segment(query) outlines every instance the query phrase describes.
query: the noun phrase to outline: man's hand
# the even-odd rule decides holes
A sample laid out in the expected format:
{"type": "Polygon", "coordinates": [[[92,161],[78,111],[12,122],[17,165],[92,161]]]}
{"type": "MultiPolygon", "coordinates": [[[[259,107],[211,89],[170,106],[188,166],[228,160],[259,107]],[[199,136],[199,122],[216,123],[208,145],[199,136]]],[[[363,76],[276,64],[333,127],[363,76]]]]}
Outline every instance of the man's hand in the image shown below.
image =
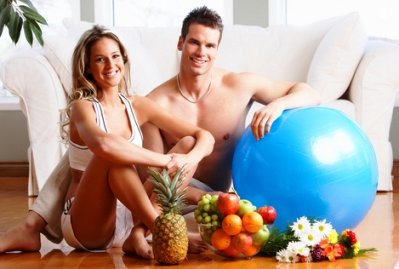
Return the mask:
{"type": "Polygon", "coordinates": [[[251,123],[251,128],[256,140],[258,140],[264,137],[264,135],[270,132],[272,124],[282,113],[284,109],[279,105],[275,102],[272,102],[255,112],[251,123]]]}

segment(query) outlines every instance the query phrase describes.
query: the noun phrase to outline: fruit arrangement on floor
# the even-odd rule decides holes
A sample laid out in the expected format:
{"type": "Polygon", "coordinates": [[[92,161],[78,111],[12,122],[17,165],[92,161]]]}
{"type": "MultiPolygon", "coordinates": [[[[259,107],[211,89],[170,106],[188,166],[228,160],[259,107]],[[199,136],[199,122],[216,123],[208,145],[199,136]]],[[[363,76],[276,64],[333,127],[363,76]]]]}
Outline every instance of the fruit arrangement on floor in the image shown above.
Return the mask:
{"type": "MultiPolygon", "coordinates": [[[[327,220],[309,219],[305,216],[298,218],[292,225],[288,225],[287,230],[281,232],[273,224],[277,217],[276,210],[271,206],[264,206],[257,208],[249,200],[241,199],[234,193],[222,193],[218,195],[205,194],[198,203],[194,214],[196,221],[199,225],[201,237],[215,253],[228,257],[237,258],[248,258],[258,254],[265,256],[274,256],[278,262],[293,262],[334,261],[341,258],[351,258],[375,252],[375,248],[361,249],[355,233],[349,229],[345,229],[339,234],[327,220]]],[[[157,196],[157,200],[162,212],[155,221],[152,246],[155,259],[161,264],[178,264],[186,259],[188,248],[188,237],[187,226],[184,218],[180,213],[184,203],[185,189],[181,190],[182,182],[182,170],[178,171],[172,179],[165,169],[161,173],[150,169],[150,174],[153,178],[154,192],[157,196]]]]}
{"type": "Polygon", "coordinates": [[[241,199],[234,193],[223,193],[218,195],[205,194],[199,202],[194,214],[196,221],[199,225],[202,238],[217,254],[233,258],[250,257],[258,254],[268,239],[270,234],[268,226],[273,224],[276,218],[276,212],[272,206],[265,206],[257,208],[249,200],[241,199]]]}

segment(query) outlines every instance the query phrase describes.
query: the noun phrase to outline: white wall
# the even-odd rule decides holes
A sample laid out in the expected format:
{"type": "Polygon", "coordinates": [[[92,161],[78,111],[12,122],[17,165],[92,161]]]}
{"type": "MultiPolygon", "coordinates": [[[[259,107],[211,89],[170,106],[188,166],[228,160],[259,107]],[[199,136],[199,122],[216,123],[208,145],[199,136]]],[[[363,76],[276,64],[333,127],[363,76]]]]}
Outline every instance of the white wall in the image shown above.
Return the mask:
{"type": "Polygon", "coordinates": [[[19,162],[19,161],[26,162],[27,160],[27,150],[29,146],[28,134],[25,117],[21,111],[0,111],[0,162],[10,162],[14,161],[19,162]]]}

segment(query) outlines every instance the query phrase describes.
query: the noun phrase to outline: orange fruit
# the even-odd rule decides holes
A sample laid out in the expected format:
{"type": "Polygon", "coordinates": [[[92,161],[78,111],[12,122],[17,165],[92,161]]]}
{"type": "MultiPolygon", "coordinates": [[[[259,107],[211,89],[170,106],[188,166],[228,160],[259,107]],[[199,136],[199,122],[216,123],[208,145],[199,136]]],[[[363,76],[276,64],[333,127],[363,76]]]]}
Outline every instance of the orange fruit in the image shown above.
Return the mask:
{"type": "Polygon", "coordinates": [[[227,234],[221,229],[216,229],[212,234],[211,238],[211,242],[212,246],[216,248],[218,250],[223,250],[228,248],[231,242],[231,237],[227,234]]]}
{"type": "Polygon", "coordinates": [[[231,244],[230,243],[229,247],[223,250],[222,251],[223,254],[229,257],[233,257],[233,258],[237,257],[242,253],[237,249],[231,244]]]}
{"type": "Polygon", "coordinates": [[[260,247],[252,245],[251,246],[244,250],[243,253],[246,257],[250,257],[255,255],[260,251],[260,247]]]}
{"type": "Polygon", "coordinates": [[[261,215],[257,212],[249,212],[245,214],[244,214],[242,218],[242,224],[245,230],[251,233],[254,233],[261,229],[263,226],[263,219],[261,215]]]}
{"type": "Polygon", "coordinates": [[[241,217],[235,214],[232,214],[225,216],[222,221],[222,228],[225,233],[229,235],[235,235],[239,233],[242,229],[242,222],[241,217]]]}

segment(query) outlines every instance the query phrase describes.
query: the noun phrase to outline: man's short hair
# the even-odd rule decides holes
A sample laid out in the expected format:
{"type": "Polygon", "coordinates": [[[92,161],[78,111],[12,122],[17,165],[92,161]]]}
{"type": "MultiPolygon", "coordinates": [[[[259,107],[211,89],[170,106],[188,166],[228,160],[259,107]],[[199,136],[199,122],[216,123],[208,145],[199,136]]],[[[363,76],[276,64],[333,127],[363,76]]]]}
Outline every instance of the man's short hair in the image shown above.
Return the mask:
{"type": "Polygon", "coordinates": [[[181,36],[184,40],[185,39],[188,33],[189,27],[190,25],[195,23],[209,27],[214,29],[218,29],[220,33],[219,42],[220,43],[222,37],[223,29],[223,23],[221,18],[219,14],[215,11],[205,6],[204,6],[193,9],[183,20],[181,32],[181,36]]]}

